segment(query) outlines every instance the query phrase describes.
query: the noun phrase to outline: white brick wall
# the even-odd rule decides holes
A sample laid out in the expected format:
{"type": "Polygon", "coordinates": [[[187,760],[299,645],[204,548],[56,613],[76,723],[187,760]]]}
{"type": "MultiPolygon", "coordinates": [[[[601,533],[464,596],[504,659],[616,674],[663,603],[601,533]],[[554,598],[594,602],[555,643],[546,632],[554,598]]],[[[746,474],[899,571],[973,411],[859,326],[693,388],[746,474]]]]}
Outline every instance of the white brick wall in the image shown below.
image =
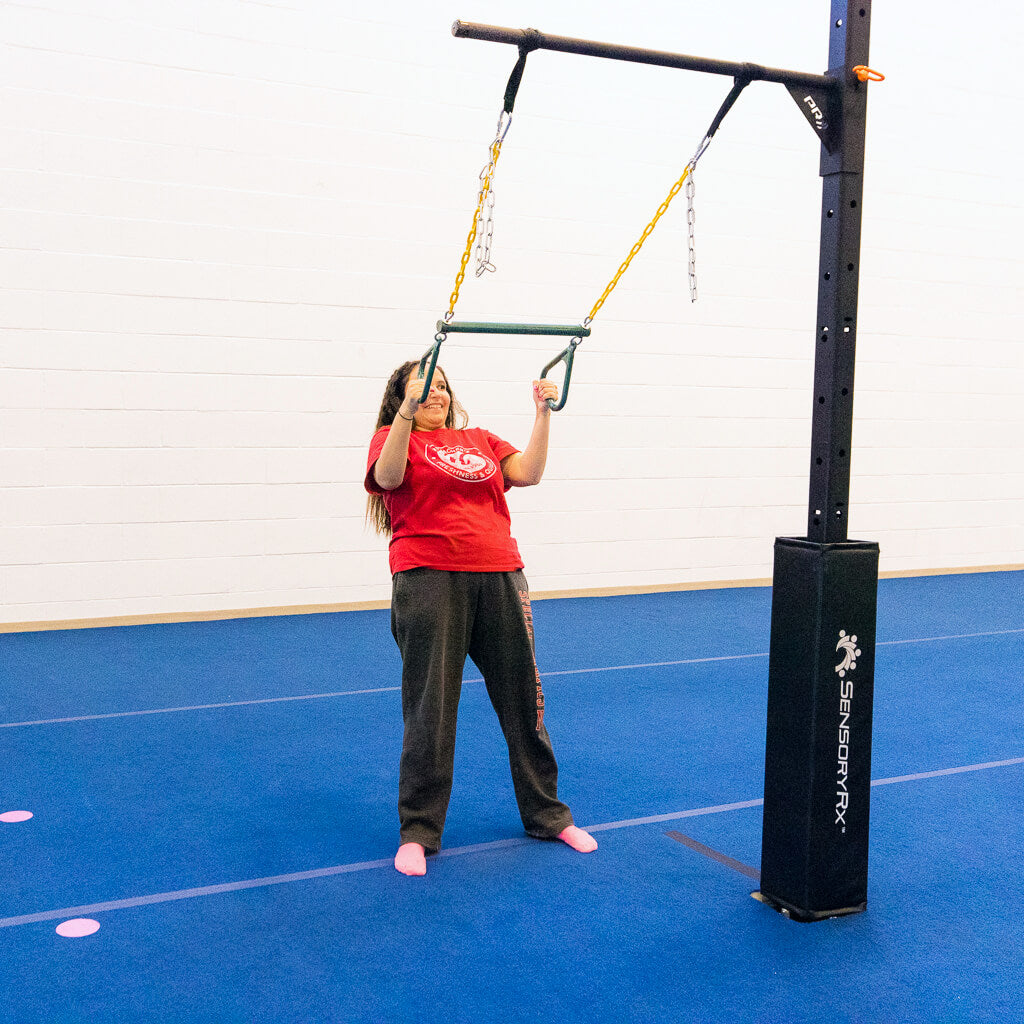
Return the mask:
{"type": "MultiPolygon", "coordinates": [[[[361,472],[384,380],[396,364],[425,350],[447,302],[514,50],[450,37],[454,17],[813,71],[826,65],[827,2],[580,6],[564,0],[482,0],[462,12],[436,0],[385,0],[372,5],[306,0],[0,0],[0,613],[3,623],[381,600],[390,592],[384,543],[364,530],[361,472]]],[[[768,577],[774,536],[804,531],[820,187],[817,146],[783,88],[754,83],[733,110],[697,172],[698,305],[687,302],[684,200],[677,201],[599,316],[578,358],[571,403],[556,419],[546,482],[509,498],[534,591],[768,577]]],[[[1020,139],[1005,117],[1021,94],[1012,51],[1022,12],[984,0],[970,10],[985,45],[968,45],[960,6],[874,5],[872,63],[890,76],[869,99],[851,535],[880,541],[884,570],[1024,563],[1023,379],[1020,139]]],[[[714,77],[540,52],[531,57],[497,179],[496,275],[465,283],[460,318],[580,321],[688,159],[730,83],[714,77]]],[[[552,340],[452,337],[442,360],[473,420],[523,445],[533,418],[527,383],[559,347],[552,340]]]]}

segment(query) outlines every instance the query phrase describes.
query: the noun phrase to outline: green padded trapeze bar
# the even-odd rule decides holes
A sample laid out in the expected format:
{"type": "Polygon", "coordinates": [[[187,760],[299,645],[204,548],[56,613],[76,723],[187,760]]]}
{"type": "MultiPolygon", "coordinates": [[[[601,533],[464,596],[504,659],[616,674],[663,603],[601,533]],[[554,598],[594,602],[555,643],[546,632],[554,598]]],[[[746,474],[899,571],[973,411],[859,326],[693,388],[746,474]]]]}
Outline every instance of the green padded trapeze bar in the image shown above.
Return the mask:
{"type": "Polygon", "coordinates": [[[461,322],[457,321],[447,322],[437,321],[437,331],[442,334],[453,333],[501,334],[514,335],[552,335],[585,338],[590,336],[591,328],[578,325],[552,325],[515,323],[461,322]]]}

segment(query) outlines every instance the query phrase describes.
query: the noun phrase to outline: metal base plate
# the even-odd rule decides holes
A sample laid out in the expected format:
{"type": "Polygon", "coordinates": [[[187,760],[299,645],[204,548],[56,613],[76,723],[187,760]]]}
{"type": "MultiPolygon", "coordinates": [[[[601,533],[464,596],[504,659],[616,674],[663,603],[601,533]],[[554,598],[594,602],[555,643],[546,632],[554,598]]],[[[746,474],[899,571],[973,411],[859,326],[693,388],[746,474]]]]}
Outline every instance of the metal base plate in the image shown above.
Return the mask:
{"type": "Polygon", "coordinates": [[[839,908],[822,911],[810,911],[796,907],[776,898],[767,895],[759,891],[751,892],[751,897],[763,903],[783,916],[801,923],[811,923],[828,919],[862,913],[866,910],[867,902],[851,907],[839,908]]]}

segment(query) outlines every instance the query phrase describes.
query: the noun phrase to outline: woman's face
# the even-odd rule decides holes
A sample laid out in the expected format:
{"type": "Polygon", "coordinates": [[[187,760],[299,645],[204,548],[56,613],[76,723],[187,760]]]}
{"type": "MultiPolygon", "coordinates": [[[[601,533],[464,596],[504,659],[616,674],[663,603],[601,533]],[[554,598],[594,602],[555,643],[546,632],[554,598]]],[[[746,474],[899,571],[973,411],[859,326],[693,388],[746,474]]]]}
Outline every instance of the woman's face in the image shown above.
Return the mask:
{"type": "MultiPolygon", "coordinates": [[[[435,430],[443,427],[447,418],[451,402],[446,378],[439,370],[435,370],[427,399],[416,412],[414,428],[422,430],[435,430]]],[[[413,393],[418,397],[422,394],[422,383],[413,393]]],[[[413,381],[416,376],[416,368],[410,374],[409,380],[413,381]]]]}

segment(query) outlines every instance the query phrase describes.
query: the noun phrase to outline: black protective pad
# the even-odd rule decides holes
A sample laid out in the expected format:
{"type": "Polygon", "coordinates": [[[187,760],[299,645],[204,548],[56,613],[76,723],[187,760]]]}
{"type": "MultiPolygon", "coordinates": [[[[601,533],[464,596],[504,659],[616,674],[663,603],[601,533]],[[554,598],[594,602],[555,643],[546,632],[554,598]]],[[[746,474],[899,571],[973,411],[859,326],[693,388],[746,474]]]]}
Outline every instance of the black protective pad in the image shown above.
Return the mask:
{"type": "Polygon", "coordinates": [[[777,538],[775,546],[769,674],[761,892],[766,901],[804,921],[862,909],[866,906],[869,821],[873,682],[879,548],[876,543],[855,541],[821,544],[798,538],[777,538]]]}

